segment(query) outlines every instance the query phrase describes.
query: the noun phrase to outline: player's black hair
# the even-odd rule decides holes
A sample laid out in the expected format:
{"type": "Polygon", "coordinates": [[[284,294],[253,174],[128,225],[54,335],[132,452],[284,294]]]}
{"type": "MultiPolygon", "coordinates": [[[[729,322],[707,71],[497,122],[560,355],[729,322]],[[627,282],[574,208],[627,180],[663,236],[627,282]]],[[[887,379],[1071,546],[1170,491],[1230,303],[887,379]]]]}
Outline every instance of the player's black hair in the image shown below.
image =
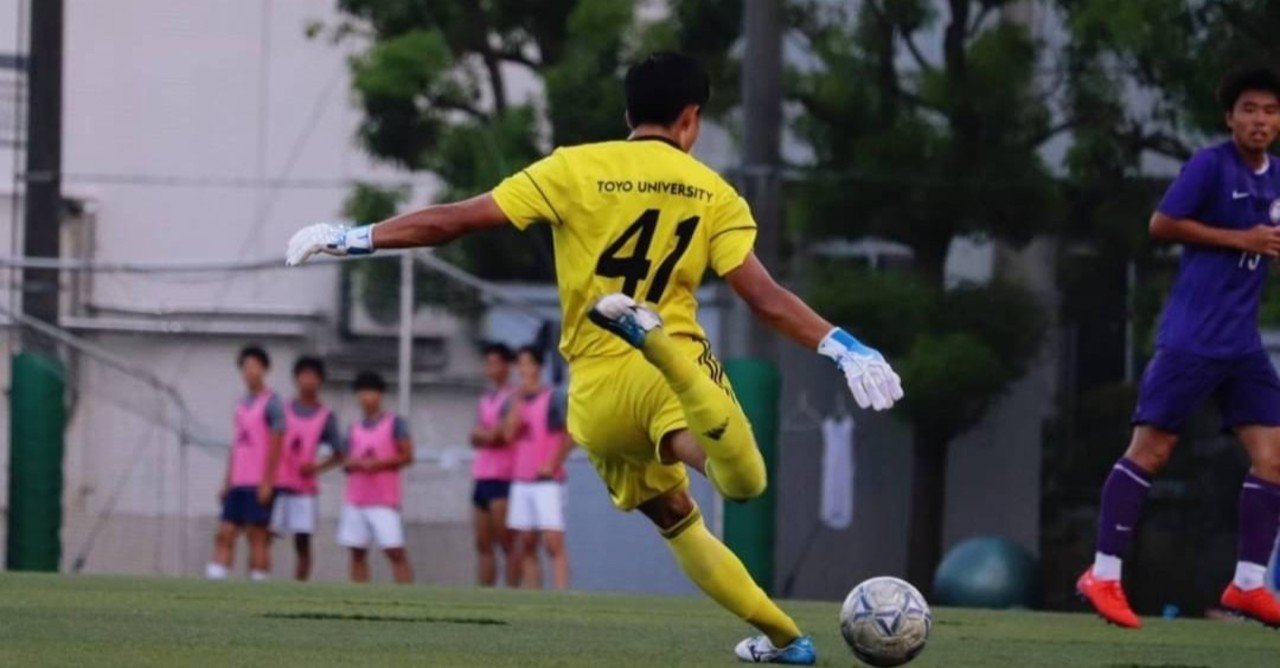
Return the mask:
{"type": "Polygon", "coordinates": [[[1259,91],[1271,93],[1280,101],[1280,76],[1274,68],[1268,66],[1256,64],[1249,64],[1235,67],[1225,75],[1220,82],[1217,94],[1219,102],[1224,112],[1231,112],[1239,99],[1246,91],[1259,91]]]}
{"type": "Polygon", "coordinates": [[[363,371],[358,373],[353,383],[353,388],[356,392],[363,390],[374,390],[380,392],[386,392],[388,387],[384,378],[376,372],[370,371],[363,371]]]}
{"type": "Polygon", "coordinates": [[[689,105],[705,106],[710,98],[711,90],[709,76],[697,60],[684,54],[669,52],[656,52],[630,67],[625,76],[626,109],[631,125],[652,124],[668,126],[675,122],[682,110],[689,105]]]}
{"type": "Polygon", "coordinates": [[[483,356],[495,355],[507,362],[512,362],[515,358],[515,354],[510,347],[503,343],[499,342],[491,342],[483,344],[482,351],[483,356]]]}
{"type": "Polygon", "coordinates": [[[310,371],[315,373],[321,380],[325,379],[326,375],[325,367],[323,362],[319,357],[303,355],[297,358],[293,367],[293,376],[297,376],[305,371],[310,371]]]}
{"type": "Polygon", "coordinates": [[[524,345],[517,349],[516,355],[527,355],[536,363],[540,366],[543,366],[545,357],[542,349],[532,345],[524,345]]]}
{"type": "Polygon", "coordinates": [[[256,359],[266,368],[270,368],[270,359],[268,353],[262,346],[255,344],[249,344],[242,348],[237,355],[237,366],[242,366],[246,360],[252,358],[256,359]]]}

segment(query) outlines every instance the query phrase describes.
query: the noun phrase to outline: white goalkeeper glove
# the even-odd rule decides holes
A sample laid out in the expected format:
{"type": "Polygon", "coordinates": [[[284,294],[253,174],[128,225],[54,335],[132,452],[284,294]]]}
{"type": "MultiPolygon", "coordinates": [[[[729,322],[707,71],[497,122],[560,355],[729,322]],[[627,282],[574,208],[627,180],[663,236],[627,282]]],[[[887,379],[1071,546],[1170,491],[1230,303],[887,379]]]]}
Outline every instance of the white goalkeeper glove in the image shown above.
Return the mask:
{"type": "Polygon", "coordinates": [[[858,405],[863,409],[870,408],[879,411],[887,410],[904,396],[900,377],[894,372],[881,353],[863,344],[843,329],[835,327],[819,344],[817,352],[833,361],[844,374],[850,389],[858,405]]]}
{"type": "Polygon", "coordinates": [[[317,253],[322,253],[337,256],[369,254],[373,252],[372,241],[373,225],[354,227],[342,224],[320,223],[307,226],[295,233],[288,243],[286,257],[287,267],[301,264],[317,253]]]}

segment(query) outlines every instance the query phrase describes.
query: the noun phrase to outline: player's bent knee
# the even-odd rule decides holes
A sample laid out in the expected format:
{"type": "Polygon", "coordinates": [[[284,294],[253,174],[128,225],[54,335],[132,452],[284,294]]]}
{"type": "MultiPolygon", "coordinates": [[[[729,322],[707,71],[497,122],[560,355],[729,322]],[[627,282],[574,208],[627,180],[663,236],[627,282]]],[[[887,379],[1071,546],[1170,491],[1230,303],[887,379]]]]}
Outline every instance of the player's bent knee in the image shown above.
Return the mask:
{"type": "Polygon", "coordinates": [[[1170,458],[1178,440],[1177,435],[1166,432],[1150,427],[1139,427],[1135,432],[1130,445],[1125,454],[1126,458],[1132,461],[1145,470],[1152,473],[1157,472],[1165,466],[1170,458]]]}
{"type": "Polygon", "coordinates": [[[697,510],[697,505],[687,491],[680,490],[663,494],[640,505],[637,509],[653,522],[660,531],[666,531],[678,525],[691,515],[697,510]]]}

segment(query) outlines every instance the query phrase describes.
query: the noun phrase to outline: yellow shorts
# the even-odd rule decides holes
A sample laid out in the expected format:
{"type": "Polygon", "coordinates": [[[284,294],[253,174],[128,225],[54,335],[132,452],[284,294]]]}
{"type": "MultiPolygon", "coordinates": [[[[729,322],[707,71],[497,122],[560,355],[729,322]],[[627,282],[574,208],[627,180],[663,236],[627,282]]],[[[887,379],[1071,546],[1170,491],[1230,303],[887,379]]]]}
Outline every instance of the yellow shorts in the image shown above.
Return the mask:
{"type": "MultiPolygon", "coordinates": [[[[659,446],[666,434],[688,428],[682,408],[660,372],[636,350],[620,356],[581,358],[571,363],[568,417],[568,428],[573,440],[584,449],[609,490],[613,504],[623,510],[630,510],[666,492],[687,487],[688,477],[683,463],[665,464],[660,462],[659,446]]],[[[708,341],[686,337],[675,337],[676,344],[725,390],[733,393],[719,361],[712,355],[708,341]]]]}

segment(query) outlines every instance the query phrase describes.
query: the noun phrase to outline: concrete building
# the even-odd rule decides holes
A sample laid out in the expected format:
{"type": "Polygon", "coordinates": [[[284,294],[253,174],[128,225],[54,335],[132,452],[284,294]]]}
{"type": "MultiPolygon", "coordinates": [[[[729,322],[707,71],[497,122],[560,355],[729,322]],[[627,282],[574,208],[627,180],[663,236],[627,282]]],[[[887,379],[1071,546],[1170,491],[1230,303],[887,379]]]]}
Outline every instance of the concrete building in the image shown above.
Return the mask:
{"type": "MultiPolygon", "coordinates": [[[[333,3],[310,0],[203,1],[199,0],[66,0],[64,192],[77,211],[64,226],[64,257],[111,263],[278,261],[289,234],[301,224],[334,218],[354,180],[411,185],[414,203],[429,201],[434,183],[371,162],[352,140],[358,117],[349,100],[348,46],[305,37],[307,24],[334,21],[333,3]]],[[[198,575],[208,555],[233,403],[240,392],[233,354],[247,340],[265,343],[274,356],[271,384],[287,391],[289,364],[299,352],[322,352],[335,369],[327,397],[345,417],[356,413],[342,380],[369,363],[394,375],[394,328],[343,300],[340,266],[332,263],[301,270],[65,274],[62,326],[123,364],[124,370],[84,352],[71,357],[72,420],[67,437],[64,563],[83,557],[85,571],[198,575]],[[194,417],[184,424],[175,403],[143,375],[172,386],[194,417]],[[172,427],[187,426],[185,443],[172,427]]],[[[860,417],[856,519],[848,531],[814,533],[821,445],[817,429],[790,419],[802,394],[826,414],[846,390],[825,359],[788,347],[781,461],[778,575],[797,596],[837,598],[858,578],[905,568],[910,433],[890,416],[860,417]]],[[[476,321],[422,308],[415,317],[414,393],[410,421],[423,460],[410,472],[406,513],[416,571],[428,582],[466,583],[472,571],[465,444],[480,383],[473,340],[491,334],[519,342],[540,323],[517,309],[492,309],[476,321]]],[[[1040,424],[1051,407],[1054,372],[1049,362],[1020,384],[983,424],[953,447],[948,488],[947,545],[976,533],[1003,532],[1034,551],[1037,544],[1040,424]]],[[[689,592],[658,539],[639,516],[618,519],[586,462],[571,465],[570,545],[576,587],[689,592]],[[625,565],[601,564],[589,556],[606,550],[634,555],[625,565]]],[[[0,228],[0,255],[20,255],[20,227],[14,217],[14,145],[3,142],[23,109],[14,70],[0,68],[0,228]]],[[[1004,261],[989,244],[963,244],[953,251],[950,274],[989,279],[998,264],[1031,274],[1036,289],[1052,299],[1052,253],[1042,245],[1004,261]]],[[[318,576],[342,578],[346,558],[331,542],[341,478],[334,474],[323,492],[318,576]]],[[[0,0],[0,54],[23,52],[25,0],[0,0]]],[[[728,132],[712,130],[698,149],[717,168],[737,162],[728,132]]],[[[545,286],[506,287],[553,320],[556,308],[545,286]]],[[[715,336],[749,326],[711,308],[705,322],[715,336]]],[[[0,431],[0,487],[7,473],[8,433],[0,431]]],[[[7,309],[17,308],[13,271],[5,269],[7,309]]],[[[280,548],[276,567],[282,575],[291,562],[280,548]]],[[[787,155],[804,160],[804,147],[787,146],[787,155]]],[[[14,330],[4,329],[0,338],[14,350],[14,330]]],[[[697,486],[705,508],[714,506],[704,485],[697,486]]]]}

